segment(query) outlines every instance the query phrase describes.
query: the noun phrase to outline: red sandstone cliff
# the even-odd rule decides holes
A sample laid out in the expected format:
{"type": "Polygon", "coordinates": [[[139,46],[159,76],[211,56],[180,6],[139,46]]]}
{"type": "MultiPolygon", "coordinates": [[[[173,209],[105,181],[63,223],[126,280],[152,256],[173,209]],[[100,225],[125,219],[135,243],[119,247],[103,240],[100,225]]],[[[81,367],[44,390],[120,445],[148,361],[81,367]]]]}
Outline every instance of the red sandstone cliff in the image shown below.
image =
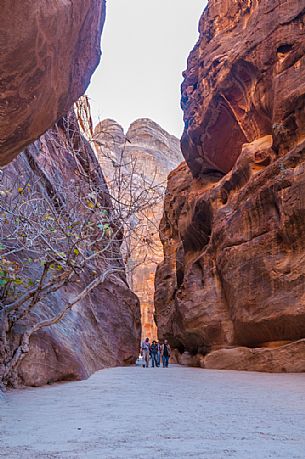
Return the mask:
{"type": "MultiPolygon", "coordinates": [[[[5,0],[1,4],[2,15],[0,33],[3,42],[0,50],[1,86],[0,115],[0,166],[6,165],[19,154],[17,159],[0,171],[1,187],[0,204],[10,202],[10,196],[23,196],[24,188],[35,191],[33,202],[49,202],[59,224],[62,217],[70,212],[68,195],[74,184],[84,194],[87,190],[99,199],[98,204],[107,208],[107,216],[111,218],[111,204],[101,168],[90,145],[80,134],[86,130],[86,121],[78,115],[79,126],[73,113],[69,111],[73,103],[83,94],[100,59],[100,38],[105,15],[105,0],[35,1],[12,2],[5,0]],[[14,183],[22,183],[18,190],[14,183]]],[[[75,304],[62,320],[33,334],[28,344],[22,340],[28,327],[57,316],[66,304],[87,287],[96,274],[95,268],[103,272],[103,266],[88,264],[79,278],[42,298],[33,294],[16,313],[6,313],[6,307],[13,297],[21,298],[27,288],[35,288],[43,265],[24,251],[19,251],[19,260],[23,253],[26,261],[17,266],[14,256],[13,238],[9,234],[15,218],[6,223],[4,205],[1,209],[1,240],[9,240],[11,251],[3,256],[7,246],[0,245],[0,385],[4,381],[10,384],[40,385],[59,380],[87,378],[96,369],[133,362],[137,356],[141,331],[139,301],[128,287],[119,250],[119,241],[114,239],[108,248],[116,275],[110,275],[87,295],[75,304]],[[15,279],[15,283],[5,277],[13,265],[22,272],[30,272],[31,277],[15,279]],[[8,375],[8,368],[19,352],[26,357],[8,375]],[[5,289],[8,284],[13,287],[8,300],[5,289]],[[25,284],[25,279],[32,283],[25,284]]],[[[21,227],[15,234],[26,243],[27,236],[18,217],[14,222],[21,227]]],[[[42,213],[41,220],[51,217],[42,213]]],[[[40,215],[38,204],[35,216],[40,215]]],[[[28,202],[24,193],[24,206],[28,202]]]]}
{"type": "Polygon", "coordinates": [[[242,146],[266,135],[272,135],[272,144],[274,151],[281,154],[286,153],[304,138],[304,121],[303,106],[305,86],[304,71],[304,0],[270,1],[245,0],[241,2],[231,0],[223,2],[211,0],[200,21],[199,27],[200,37],[188,59],[188,65],[182,87],[182,105],[186,127],[182,139],[182,150],[187,162],[195,176],[208,169],[215,169],[226,173],[232,168],[241,152],[242,146]]]}
{"type": "Polygon", "coordinates": [[[105,15],[105,0],[81,0],[48,2],[44,0],[29,0],[17,1],[3,0],[1,4],[1,15],[0,34],[1,38],[0,57],[0,86],[1,90],[0,109],[0,166],[9,162],[26,146],[36,139],[55,123],[61,116],[65,115],[72,105],[84,92],[90,82],[90,78],[100,59],[100,38],[105,15]]]}
{"type": "Polygon", "coordinates": [[[198,42],[189,58],[182,90],[182,106],[184,110],[185,128],[181,143],[187,164],[182,164],[169,177],[164,214],[160,229],[164,250],[164,260],[157,270],[155,300],[160,336],[168,338],[184,354],[179,361],[208,368],[222,368],[275,371],[304,371],[305,331],[305,248],[303,235],[305,226],[305,203],[303,197],[305,186],[305,6],[303,1],[270,1],[218,2],[211,0],[200,21],[198,42]]]}

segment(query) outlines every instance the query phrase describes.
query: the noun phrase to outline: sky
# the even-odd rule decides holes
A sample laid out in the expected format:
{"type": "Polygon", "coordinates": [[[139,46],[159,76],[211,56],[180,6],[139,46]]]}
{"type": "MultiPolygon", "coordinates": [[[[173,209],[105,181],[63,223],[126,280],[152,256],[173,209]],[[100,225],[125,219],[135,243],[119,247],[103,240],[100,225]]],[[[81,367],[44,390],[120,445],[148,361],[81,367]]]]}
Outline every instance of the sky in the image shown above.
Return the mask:
{"type": "Polygon", "coordinates": [[[113,118],[127,130],[131,122],[139,118],[150,118],[159,124],[170,133],[180,137],[183,129],[183,116],[180,106],[180,87],[182,80],[182,71],[186,69],[186,61],[189,54],[198,39],[198,22],[207,2],[203,0],[107,0],[106,20],[102,36],[102,59],[92,78],[91,83],[87,91],[90,101],[94,124],[105,118],[113,118]]]}

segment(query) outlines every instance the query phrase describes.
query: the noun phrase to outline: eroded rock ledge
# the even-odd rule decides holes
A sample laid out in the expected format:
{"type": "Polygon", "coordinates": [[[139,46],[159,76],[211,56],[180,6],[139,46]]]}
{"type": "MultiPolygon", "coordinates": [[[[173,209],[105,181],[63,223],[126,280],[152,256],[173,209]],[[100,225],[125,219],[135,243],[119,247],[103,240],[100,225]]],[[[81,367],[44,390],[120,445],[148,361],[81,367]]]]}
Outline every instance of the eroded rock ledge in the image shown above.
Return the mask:
{"type": "Polygon", "coordinates": [[[305,149],[304,132],[305,74],[304,3],[299,1],[280,2],[254,1],[244,2],[242,7],[232,0],[224,3],[211,1],[200,21],[200,39],[190,55],[182,89],[182,102],[186,125],[182,140],[182,150],[187,162],[178,167],[169,177],[163,218],[160,229],[164,250],[164,261],[158,268],[156,279],[156,308],[160,336],[168,338],[179,351],[189,353],[177,359],[210,368],[224,368],[269,371],[305,371],[300,363],[305,335],[305,245],[304,241],[305,215],[305,149]],[[295,344],[298,352],[290,352],[295,344]],[[273,349],[266,348],[272,342],[273,349]]]}

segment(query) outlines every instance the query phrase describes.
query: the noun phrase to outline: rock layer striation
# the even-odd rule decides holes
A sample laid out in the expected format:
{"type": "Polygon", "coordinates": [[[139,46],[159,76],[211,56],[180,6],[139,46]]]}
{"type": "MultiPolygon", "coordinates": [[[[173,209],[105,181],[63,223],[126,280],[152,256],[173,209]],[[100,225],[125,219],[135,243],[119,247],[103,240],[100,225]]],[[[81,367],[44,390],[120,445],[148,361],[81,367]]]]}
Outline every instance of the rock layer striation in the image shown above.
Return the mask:
{"type": "Polygon", "coordinates": [[[297,0],[285,2],[251,1],[238,3],[232,0],[221,3],[211,0],[200,21],[200,38],[189,58],[182,90],[182,106],[184,110],[185,128],[181,143],[186,162],[170,174],[160,229],[164,250],[164,261],[158,266],[155,298],[160,337],[167,337],[180,352],[189,352],[183,361],[209,368],[225,368],[270,371],[304,371],[299,362],[303,347],[302,340],[297,346],[298,351],[295,355],[289,346],[305,337],[305,248],[303,235],[305,226],[305,110],[305,3],[297,0]]]}

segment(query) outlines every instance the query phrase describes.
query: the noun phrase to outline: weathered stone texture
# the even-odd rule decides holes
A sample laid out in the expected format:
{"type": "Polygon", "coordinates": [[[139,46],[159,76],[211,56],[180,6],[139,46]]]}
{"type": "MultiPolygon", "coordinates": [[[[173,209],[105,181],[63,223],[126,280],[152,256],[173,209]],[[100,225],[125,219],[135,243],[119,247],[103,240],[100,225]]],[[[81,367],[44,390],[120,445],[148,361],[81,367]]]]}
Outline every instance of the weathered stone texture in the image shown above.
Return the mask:
{"type": "Polygon", "coordinates": [[[240,371],[262,371],[279,373],[282,372],[305,372],[305,362],[304,358],[305,350],[305,340],[300,340],[289,344],[283,345],[276,348],[257,348],[251,349],[244,347],[238,347],[231,349],[223,349],[215,351],[200,359],[200,366],[203,368],[239,370],[240,371]]]}
{"type": "Polygon", "coordinates": [[[90,82],[90,78],[100,59],[100,37],[105,15],[105,0],[74,0],[70,1],[60,0],[53,2],[42,0],[31,0],[17,1],[3,0],[1,4],[0,47],[0,88],[1,92],[0,105],[0,166],[8,163],[26,146],[36,139],[55,123],[61,116],[65,115],[72,105],[84,92],[90,82]]]}
{"type": "MultiPolygon", "coordinates": [[[[274,2],[263,1],[236,2],[232,0],[227,2],[211,1],[200,21],[200,38],[190,56],[182,90],[182,103],[186,125],[182,140],[182,150],[187,162],[178,167],[169,177],[164,214],[160,229],[164,250],[164,262],[159,266],[156,278],[156,306],[160,337],[166,337],[182,352],[205,355],[218,349],[244,346],[242,368],[266,371],[281,371],[281,364],[265,364],[260,356],[254,366],[250,364],[251,348],[265,346],[267,342],[296,341],[305,337],[305,247],[304,243],[305,215],[305,123],[304,114],[305,92],[305,9],[302,1],[274,2]]],[[[237,354],[230,350],[207,359],[210,368],[222,368],[221,357],[237,354]]],[[[293,361],[293,351],[289,366],[283,364],[283,371],[301,371],[299,351],[293,361]]],[[[274,359],[286,352],[279,344],[271,353],[274,359]]],[[[223,368],[238,368],[232,359],[226,358],[223,368]]],[[[260,349],[259,356],[265,355],[260,349]]]]}
{"type": "Polygon", "coordinates": [[[305,77],[304,55],[305,47],[304,32],[305,34],[304,4],[303,0],[274,1],[264,0],[226,1],[222,2],[211,0],[201,19],[199,26],[200,37],[188,59],[188,66],[182,86],[182,105],[186,127],[182,139],[182,151],[188,164],[195,176],[203,171],[213,169],[226,173],[232,168],[241,152],[242,146],[266,135],[273,135],[273,149],[283,155],[305,137],[304,105],[305,77]]]}

